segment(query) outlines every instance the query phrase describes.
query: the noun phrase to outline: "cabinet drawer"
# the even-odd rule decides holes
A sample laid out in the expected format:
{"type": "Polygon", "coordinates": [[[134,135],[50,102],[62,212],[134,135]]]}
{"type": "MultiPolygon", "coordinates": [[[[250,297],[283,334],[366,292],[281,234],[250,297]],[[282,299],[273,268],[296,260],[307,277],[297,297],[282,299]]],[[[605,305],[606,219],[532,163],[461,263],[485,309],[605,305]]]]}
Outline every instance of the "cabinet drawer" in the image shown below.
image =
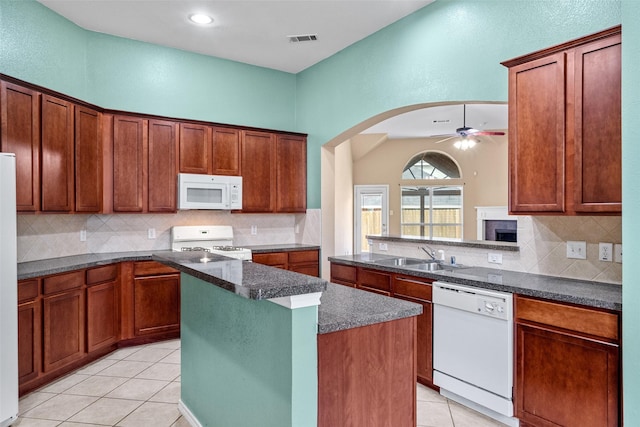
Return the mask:
{"type": "Polygon", "coordinates": [[[276,265],[287,265],[288,261],[288,254],[285,252],[279,252],[275,253],[271,253],[253,254],[253,262],[257,263],[271,266],[276,265]]]}
{"type": "Polygon", "coordinates": [[[431,281],[424,281],[413,277],[395,276],[393,283],[393,295],[410,297],[429,302],[432,301],[432,290],[431,281]]]}
{"type": "Polygon", "coordinates": [[[619,341],[619,316],[613,313],[585,307],[580,307],[528,298],[516,295],[515,302],[515,313],[517,321],[530,321],[607,339],[619,341]]]}
{"type": "Polygon", "coordinates": [[[134,262],[134,275],[138,277],[139,276],[148,276],[155,275],[170,274],[179,273],[179,271],[171,267],[165,265],[158,262],[152,261],[144,261],[140,262],[134,262]]]}
{"type": "Polygon", "coordinates": [[[115,280],[117,276],[117,264],[113,264],[102,267],[95,268],[87,270],[86,275],[86,281],[87,285],[91,285],[115,280]]]}
{"type": "Polygon", "coordinates": [[[39,291],[38,290],[38,279],[34,279],[32,280],[26,280],[18,282],[18,303],[23,303],[23,302],[35,299],[38,295],[39,291]]]}
{"type": "Polygon", "coordinates": [[[392,291],[391,290],[391,278],[389,274],[380,273],[375,271],[364,269],[360,269],[358,276],[358,286],[363,286],[369,288],[373,288],[388,292],[392,291]]]}
{"type": "Polygon", "coordinates": [[[294,251],[290,252],[288,257],[290,263],[303,263],[318,262],[319,258],[318,250],[307,250],[305,251],[294,251]]]}
{"type": "Polygon", "coordinates": [[[67,290],[79,288],[84,284],[85,272],[83,270],[73,272],[45,278],[43,281],[43,291],[44,295],[67,290]]]}
{"type": "Polygon", "coordinates": [[[347,282],[355,284],[357,279],[357,268],[353,266],[348,266],[331,263],[331,279],[332,281],[336,280],[340,282],[347,282]]]}

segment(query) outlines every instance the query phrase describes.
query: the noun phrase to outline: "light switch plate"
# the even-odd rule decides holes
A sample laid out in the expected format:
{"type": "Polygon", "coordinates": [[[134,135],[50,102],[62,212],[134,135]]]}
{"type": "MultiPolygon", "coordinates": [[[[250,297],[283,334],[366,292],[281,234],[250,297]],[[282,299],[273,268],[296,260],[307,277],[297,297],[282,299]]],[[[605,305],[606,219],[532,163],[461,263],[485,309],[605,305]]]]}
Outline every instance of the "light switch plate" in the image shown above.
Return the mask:
{"type": "Polygon", "coordinates": [[[614,244],[614,262],[618,263],[622,263],[622,244],[614,244]]]}
{"type": "Polygon", "coordinates": [[[498,264],[502,264],[502,254],[498,253],[488,253],[488,262],[491,263],[498,264]]]}
{"type": "Polygon", "coordinates": [[[566,246],[566,254],[567,258],[578,259],[586,259],[586,241],[567,241],[566,246]]]}

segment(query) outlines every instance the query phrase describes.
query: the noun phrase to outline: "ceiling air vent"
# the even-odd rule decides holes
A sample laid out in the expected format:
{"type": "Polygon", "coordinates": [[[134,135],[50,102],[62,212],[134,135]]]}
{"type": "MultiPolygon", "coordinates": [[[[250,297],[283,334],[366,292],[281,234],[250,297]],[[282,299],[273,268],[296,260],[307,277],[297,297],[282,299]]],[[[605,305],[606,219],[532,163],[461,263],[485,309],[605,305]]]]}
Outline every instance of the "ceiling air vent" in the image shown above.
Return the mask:
{"type": "Polygon", "coordinates": [[[289,40],[289,42],[293,43],[296,42],[304,42],[317,41],[317,34],[308,34],[304,35],[291,35],[287,36],[289,40]]]}

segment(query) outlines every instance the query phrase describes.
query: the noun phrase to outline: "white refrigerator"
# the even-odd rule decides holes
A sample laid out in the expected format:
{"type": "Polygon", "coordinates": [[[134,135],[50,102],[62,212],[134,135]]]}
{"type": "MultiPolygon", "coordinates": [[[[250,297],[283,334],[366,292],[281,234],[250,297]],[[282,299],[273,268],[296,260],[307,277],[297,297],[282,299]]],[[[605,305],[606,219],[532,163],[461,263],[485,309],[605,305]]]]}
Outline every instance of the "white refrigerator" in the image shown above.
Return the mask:
{"type": "Polygon", "coordinates": [[[16,164],[14,154],[6,153],[0,153],[0,427],[10,426],[17,420],[18,412],[18,364],[17,297],[17,239],[16,216],[16,164]]]}

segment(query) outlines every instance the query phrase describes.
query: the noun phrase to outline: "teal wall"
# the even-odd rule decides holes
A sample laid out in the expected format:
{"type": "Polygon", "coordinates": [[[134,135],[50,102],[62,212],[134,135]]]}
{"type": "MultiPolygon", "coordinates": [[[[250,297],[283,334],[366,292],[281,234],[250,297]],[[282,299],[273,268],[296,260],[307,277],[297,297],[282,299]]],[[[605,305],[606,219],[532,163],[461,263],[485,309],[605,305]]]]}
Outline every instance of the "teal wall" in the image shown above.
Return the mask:
{"type": "Polygon", "coordinates": [[[39,85],[70,95],[105,108],[175,117],[285,130],[296,131],[295,116],[296,75],[263,68],[84,30],[33,0],[0,0],[0,72],[39,85]]]}
{"type": "Polygon", "coordinates": [[[622,6],[623,41],[622,45],[623,63],[622,77],[623,91],[622,97],[623,105],[623,166],[623,216],[622,220],[624,249],[623,254],[623,374],[624,420],[626,426],[640,426],[640,388],[640,308],[640,287],[633,278],[640,278],[640,264],[637,260],[640,253],[640,183],[640,74],[640,28],[640,6],[636,0],[624,0],[622,6]]]}
{"type": "Polygon", "coordinates": [[[317,306],[291,310],[267,301],[249,300],[183,273],[181,277],[181,399],[203,426],[313,427],[317,425],[317,306]]]}

